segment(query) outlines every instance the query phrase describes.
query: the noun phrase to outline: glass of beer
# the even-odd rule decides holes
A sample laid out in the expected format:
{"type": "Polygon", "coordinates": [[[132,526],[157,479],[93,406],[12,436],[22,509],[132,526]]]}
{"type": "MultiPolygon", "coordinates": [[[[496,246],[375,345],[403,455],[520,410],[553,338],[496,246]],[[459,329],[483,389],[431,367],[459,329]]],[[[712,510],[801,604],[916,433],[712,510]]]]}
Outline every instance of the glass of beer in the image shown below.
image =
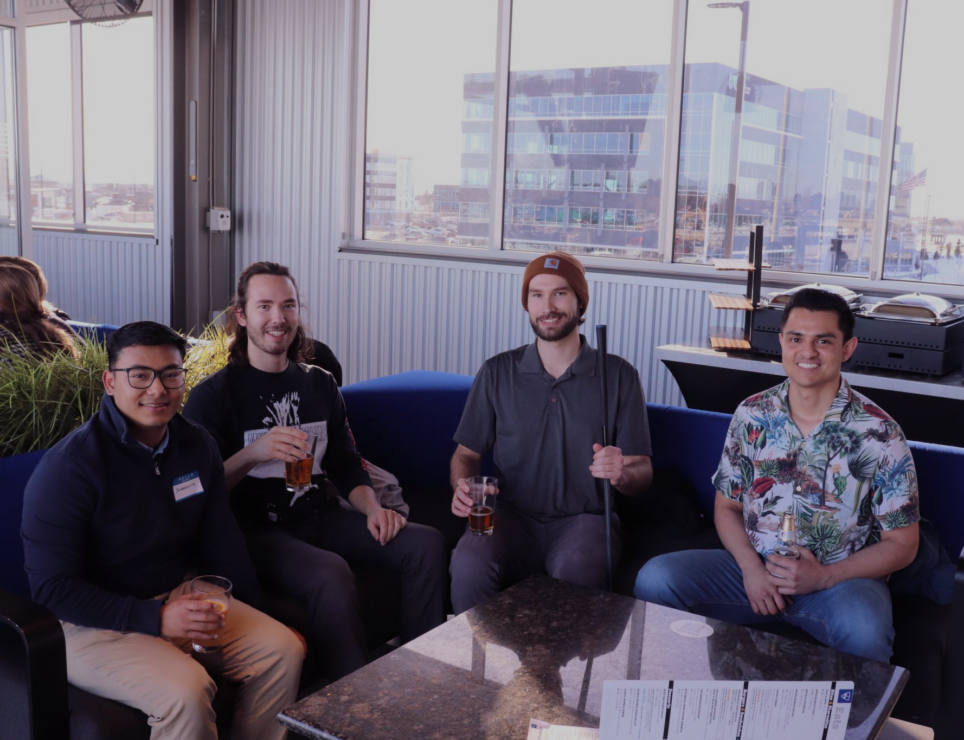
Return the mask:
{"type": "MultiPolygon", "coordinates": [[[[228,578],[212,575],[205,575],[194,578],[191,584],[192,594],[198,599],[214,605],[216,613],[227,614],[231,597],[232,583],[228,578]]],[[[221,634],[222,630],[218,630],[218,637],[202,639],[197,638],[192,641],[192,647],[195,652],[202,653],[218,652],[221,648],[221,634]]]]}
{"type": "Polygon", "coordinates": [[[483,476],[475,476],[467,479],[473,503],[469,515],[469,531],[476,535],[492,535],[494,526],[494,513],[498,488],[498,482],[495,477],[483,476]]]}
{"type": "Polygon", "coordinates": [[[305,452],[306,457],[302,459],[285,461],[285,481],[287,490],[296,493],[304,493],[311,485],[311,479],[318,436],[312,433],[307,433],[307,441],[308,448],[305,452]]]}

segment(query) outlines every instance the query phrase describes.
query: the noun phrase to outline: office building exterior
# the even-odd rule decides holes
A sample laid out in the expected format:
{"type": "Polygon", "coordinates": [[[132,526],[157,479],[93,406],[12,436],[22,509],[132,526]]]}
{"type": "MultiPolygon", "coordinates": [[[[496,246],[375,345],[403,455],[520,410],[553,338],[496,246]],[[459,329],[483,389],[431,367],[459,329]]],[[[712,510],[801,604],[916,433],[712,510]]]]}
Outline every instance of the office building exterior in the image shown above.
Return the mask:
{"type": "MultiPolygon", "coordinates": [[[[510,74],[506,160],[504,239],[506,249],[560,248],[579,253],[657,260],[667,97],[665,65],[524,71],[510,74]]],[[[865,271],[873,235],[882,129],[882,120],[849,108],[847,94],[829,89],[798,90],[754,75],[746,75],[737,169],[734,254],[746,253],[749,229],[763,223],[769,263],[795,270],[827,271],[831,239],[842,239],[846,272],[865,271]]],[[[722,254],[726,223],[737,71],[720,63],[686,65],[675,219],[675,261],[702,262],[722,254]]],[[[492,119],[493,78],[490,73],[465,76],[462,159],[458,243],[465,245],[487,242],[492,119]]],[[[896,181],[913,171],[913,144],[901,141],[898,128],[896,181]]],[[[896,196],[890,206],[892,223],[909,220],[911,192],[896,196]]]]}

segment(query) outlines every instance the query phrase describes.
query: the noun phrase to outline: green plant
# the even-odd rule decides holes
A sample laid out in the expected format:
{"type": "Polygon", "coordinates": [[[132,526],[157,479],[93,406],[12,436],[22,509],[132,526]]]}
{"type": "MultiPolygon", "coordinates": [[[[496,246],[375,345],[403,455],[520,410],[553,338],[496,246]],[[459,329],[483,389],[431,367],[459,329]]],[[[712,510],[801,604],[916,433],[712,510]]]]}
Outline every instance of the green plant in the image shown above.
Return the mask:
{"type": "Polygon", "coordinates": [[[228,363],[228,347],[231,337],[220,324],[212,323],[203,331],[189,350],[185,360],[186,375],[185,380],[185,392],[184,401],[186,402],[192,389],[205,378],[221,369],[228,363]]]}
{"type": "Polygon", "coordinates": [[[101,376],[107,362],[105,345],[98,342],[81,341],[77,343],[79,355],[77,359],[64,352],[41,358],[33,356],[20,357],[4,344],[0,344],[0,458],[48,448],[85,421],[98,409],[103,391],[101,376]]]}
{"type": "MultiPolygon", "coordinates": [[[[98,410],[104,392],[101,378],[107,363],[107,348],[102,342],[82,340],[77,343],[79,356],[76,360],[65,352],[46,357],[31,356],[21,357],[0,342],[0,457],[7,457],[48,448],[82,424],[98,410]]],[[[206,377],[222,368],[227,363],[229,336],[221,326],[212,324],[204,330],[190,348],[186,357],[185,401],[193,387],[206,377]]]]}

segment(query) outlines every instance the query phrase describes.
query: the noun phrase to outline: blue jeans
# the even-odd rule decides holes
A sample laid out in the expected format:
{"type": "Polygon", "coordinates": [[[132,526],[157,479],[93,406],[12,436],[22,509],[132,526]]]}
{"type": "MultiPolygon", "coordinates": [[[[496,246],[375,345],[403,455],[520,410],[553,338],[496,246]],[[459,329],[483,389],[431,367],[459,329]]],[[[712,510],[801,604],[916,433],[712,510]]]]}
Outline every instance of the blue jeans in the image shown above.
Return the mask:
{"type": "Polygon", "coordinates": [[[881,580],[855,579],[842,582],[829,589],[793,598],[785,613],[774,615],[758,615],[753,612],[744,587],[741,569],[727,550],[689,550],[659,556],[646,563],[637,576],[634,592],[638,599],[729,622],[747,625],[777,622],[785,622],[804,630],[822,643],[838,651],[883,662],[889,662],[893,642],[892,607],[889,589],[881,580]]]}

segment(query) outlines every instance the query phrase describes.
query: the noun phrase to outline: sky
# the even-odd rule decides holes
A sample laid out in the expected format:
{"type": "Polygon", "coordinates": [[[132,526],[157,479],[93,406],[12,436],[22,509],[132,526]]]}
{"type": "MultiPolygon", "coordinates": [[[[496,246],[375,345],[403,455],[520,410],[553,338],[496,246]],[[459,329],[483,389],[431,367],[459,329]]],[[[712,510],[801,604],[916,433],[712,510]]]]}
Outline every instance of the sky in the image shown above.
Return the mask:
{"type": "MultiPolygon", "coordinates": [[[[370,15],[367,139],[368,150],[375,148],[414,158],[416,192],[430,191],[434,184],[457,184],[460,178],[463,75],[473,72],[492,72],[495,68],[497,8],[496,0],[372,0],[370,15]]],[[[747,48],[747,72],[799,89],[830,88],[847,93],[850,108],[880,118],[884,112],[892,3],[882,0],[751,0],[747,48]]],[[[962,66],[958,37],[964,25],[964,3],[959,0],[911,0],[908,14],[898,122],[904,139],[915,144],[915,172],[928,168],[928,185],[914,191],[912,213],[922,217],[930,194],[930,216],[964,217],[964,137],[961,133],[964,105],[958,80],[962,66]]],[[[659,64],[669,63],[673,2],[669,0],[514,0],[510,70],[659,64]]],[[[740,9],[709,9],[704,2],[691,2],[687,24],[686,63],[715,62],[738,66],[741,13],[740,9]]]]}
{"type": "MultiPolygon", "coordinates": [[[[86,182],[154,183],[154,91],[153,18],[145,17],[130,20],[119,26],[107,28],[85,23],[82,32],[84,83],[84,155],[86,182]]],[[[67,23],[27,28],[28,115],[31,175],[43,173],[44,177],[68,183],[72,177],[72,129],[70,28],[67,23]]]]}

